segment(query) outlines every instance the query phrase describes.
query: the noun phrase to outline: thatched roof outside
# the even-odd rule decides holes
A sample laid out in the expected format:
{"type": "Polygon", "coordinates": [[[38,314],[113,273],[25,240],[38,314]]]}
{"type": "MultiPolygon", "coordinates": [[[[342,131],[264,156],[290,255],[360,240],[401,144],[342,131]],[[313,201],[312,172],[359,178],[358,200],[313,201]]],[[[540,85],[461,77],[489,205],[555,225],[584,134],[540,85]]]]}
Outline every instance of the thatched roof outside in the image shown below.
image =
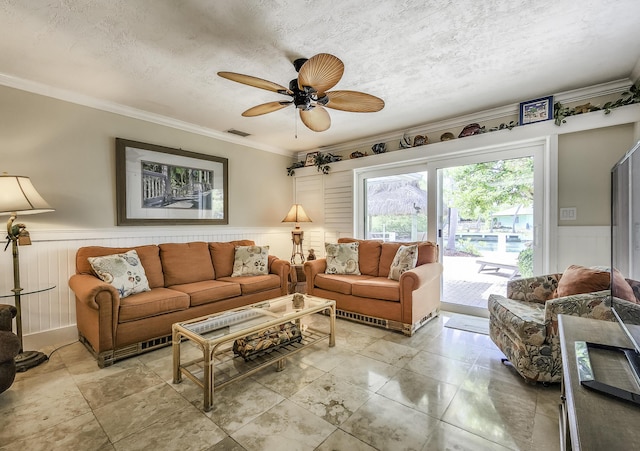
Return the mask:
{"type": "Polygon", "coordinates": [[[391,215],[412,215],[417,213],[426,214],[427,202],[427,192],[419,187],[417,181],[403,181],[389,182],[385,181],[378,184],[372,184],[369,188],[367,195],[367,211],[370,216],[391,215]]]}

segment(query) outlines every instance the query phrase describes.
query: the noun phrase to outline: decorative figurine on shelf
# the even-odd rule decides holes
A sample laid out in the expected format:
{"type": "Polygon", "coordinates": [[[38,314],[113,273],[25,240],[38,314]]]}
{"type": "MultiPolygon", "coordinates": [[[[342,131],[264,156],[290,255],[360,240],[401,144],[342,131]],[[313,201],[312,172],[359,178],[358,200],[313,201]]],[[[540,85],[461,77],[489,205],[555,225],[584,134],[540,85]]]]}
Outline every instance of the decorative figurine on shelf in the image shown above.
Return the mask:
{"type": "Polygon", "coordinates": [[[462,131],[460,133],[458,137],[459,138],[475,135],[482,133],[482,129],[478,123],[473,123],[464,127],[462,131]]]}
{"type": "Polygon", "coordinates": [[[378,154],[385,153],[386,151],[386,143],[377,143],[372,146],[372,150],[374,154],[378,154]]]}
{"type": "Polygon", "coordinates": [[[369,155],[365,152],[365,153],[359,151],[355,151],[350,154],[350,158],[352,159],[364,157],[369,155]]]}
{"type": "Polygon", "coordinates": [[[307,259],[309,261],[316,260],[316,257],[314,249],[309,249],[309,251],[307,259]]]}
{"type": "Polygon", "coordinates": [[[402,138],[399,143],[399,149],[406,149],[412,147],[411,140],[411,136],[410,136],[406,133],[404,133],[402,138]]]}
{"type": "Polygon", "coordinates": [[[415,147],[424,145],[428,143],[428,137],[425,135],[416,135],[414,139],[413,147],[414,146],[415,147]]]}
{"type": "Polygon", "coordinates": [[[303,294],[297,293],[295,293],[292,298],[293,307],[297,309],[300,309],[304,307],[304,298],[303,294]]]}
{"type": "Polygon", "coordinates": [[[442,134],[440,138],[441,141],[448,141],[456,138],[455,137],[452,132],[446,132],[442,134]]]}

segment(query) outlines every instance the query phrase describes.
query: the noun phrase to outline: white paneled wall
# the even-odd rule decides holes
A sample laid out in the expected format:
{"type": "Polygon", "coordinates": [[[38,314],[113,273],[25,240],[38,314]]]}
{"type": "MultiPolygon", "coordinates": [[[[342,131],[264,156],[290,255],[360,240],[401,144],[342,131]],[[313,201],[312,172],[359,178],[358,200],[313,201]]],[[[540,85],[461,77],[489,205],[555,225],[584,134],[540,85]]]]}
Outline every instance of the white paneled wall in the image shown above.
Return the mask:
{"type": "Polygon", "coordinates": [[[558,248],[557,259],[557,271],[561,272],[570,265],[574,264],[585,266],[610,266],[610,226],[563,226],[556,229],[558,230],[557,237],[558,248]]]}
{"type": "Polygon", "coordinates": [[[295,195],[296,203],[301,203],[313,222],[309,224],[300,224],[305,231],[303,248],[306,256],[308,249],[314,249],[317,257],[324,257],[324,242],[336,242],[338,238],[354,236],[353,213],[353,174],[351,170],[334,172],[324,175],[314,175],[295,178],[295,195]]]}
{"type": "MultiPolygon", "coordinates": [[[[290,256],[291,236],[287,228],[271,229],[256,228],[246,229],[216,229],[216,233],[198,229],[190,233],[182,233],[169,229],[144,228],[120,231],[31,232],[32,246],[19,246],[21,285],[25,291],[50,284],[56,285],[55,289],[22,297],[22,319],[26,348],[29,342],[29,335],[37,335],[47,331],[71,327],[75,330],[75,296],[68,286],[69,277],[75,273],[75,255],[78,248],[85,246],[93,246],[126,247],[138,245],[171,242],[208,241],[227,241],[243,239],[250,239],[261,245],[269,245],[271,254],[287,260],[290,256]]],[[[0,259],[0,294],[11,296],[0,299],[0,303],[15,304],[11,290],[13,286],[13,269],[11,245],[0,259]]]]}

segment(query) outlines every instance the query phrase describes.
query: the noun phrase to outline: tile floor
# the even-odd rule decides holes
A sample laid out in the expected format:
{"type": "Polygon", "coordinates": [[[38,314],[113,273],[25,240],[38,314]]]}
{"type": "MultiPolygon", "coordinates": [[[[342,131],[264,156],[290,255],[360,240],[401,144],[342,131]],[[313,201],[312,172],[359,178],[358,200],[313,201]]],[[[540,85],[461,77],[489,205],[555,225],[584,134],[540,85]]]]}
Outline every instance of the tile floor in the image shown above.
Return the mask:
{"type": "MultiPolygon", "coordinates": [[[[338,319],[336,347],[330,349],[324,341],[289,358],[284,372],[277,372],[271,367],[216,391],[212,411],[202,411],[202,392],[189,380],[172,385],[171,347],[126,360],[101,370],[79,342],[56,350],[47,363],[18,375],[12,387],[0,396],[0,449],[57,450],[345,450],[551,450],[559,448],[558,413],[560,386],[528,386],[511,368],[500,363],[501,354],[487,336],[443,327],[449,317],[445,312],[411,337],[338,319]]],[[[326,328],[327,317],[314,315],[312,321],[326,328]]],[[[182,352],[196,352],[193,347],[182,352]]]]}

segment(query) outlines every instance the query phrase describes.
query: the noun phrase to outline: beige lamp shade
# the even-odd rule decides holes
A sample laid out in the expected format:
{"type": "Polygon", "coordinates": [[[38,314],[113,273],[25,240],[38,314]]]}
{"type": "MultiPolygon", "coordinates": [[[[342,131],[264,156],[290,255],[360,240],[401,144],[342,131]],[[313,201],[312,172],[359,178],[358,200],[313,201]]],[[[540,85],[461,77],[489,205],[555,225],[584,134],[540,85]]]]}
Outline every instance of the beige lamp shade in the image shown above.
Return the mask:
{"type": "Polygon", "coordinates": [[[310,218],[307,215],[303,208],[300,204],[294,204],[289,211],[285,217],[282,221],[283,222],[297,223],[304,222],[312,222],[310,218]]]}
{"type": "Polygon", "coordinates": [[[0,214],[9,214],[13,213],[28,214],[40,213],[54,211],[48,203],[42,198],[33,185],[28,177],[2,174],[0,177],[0,214]]]}

